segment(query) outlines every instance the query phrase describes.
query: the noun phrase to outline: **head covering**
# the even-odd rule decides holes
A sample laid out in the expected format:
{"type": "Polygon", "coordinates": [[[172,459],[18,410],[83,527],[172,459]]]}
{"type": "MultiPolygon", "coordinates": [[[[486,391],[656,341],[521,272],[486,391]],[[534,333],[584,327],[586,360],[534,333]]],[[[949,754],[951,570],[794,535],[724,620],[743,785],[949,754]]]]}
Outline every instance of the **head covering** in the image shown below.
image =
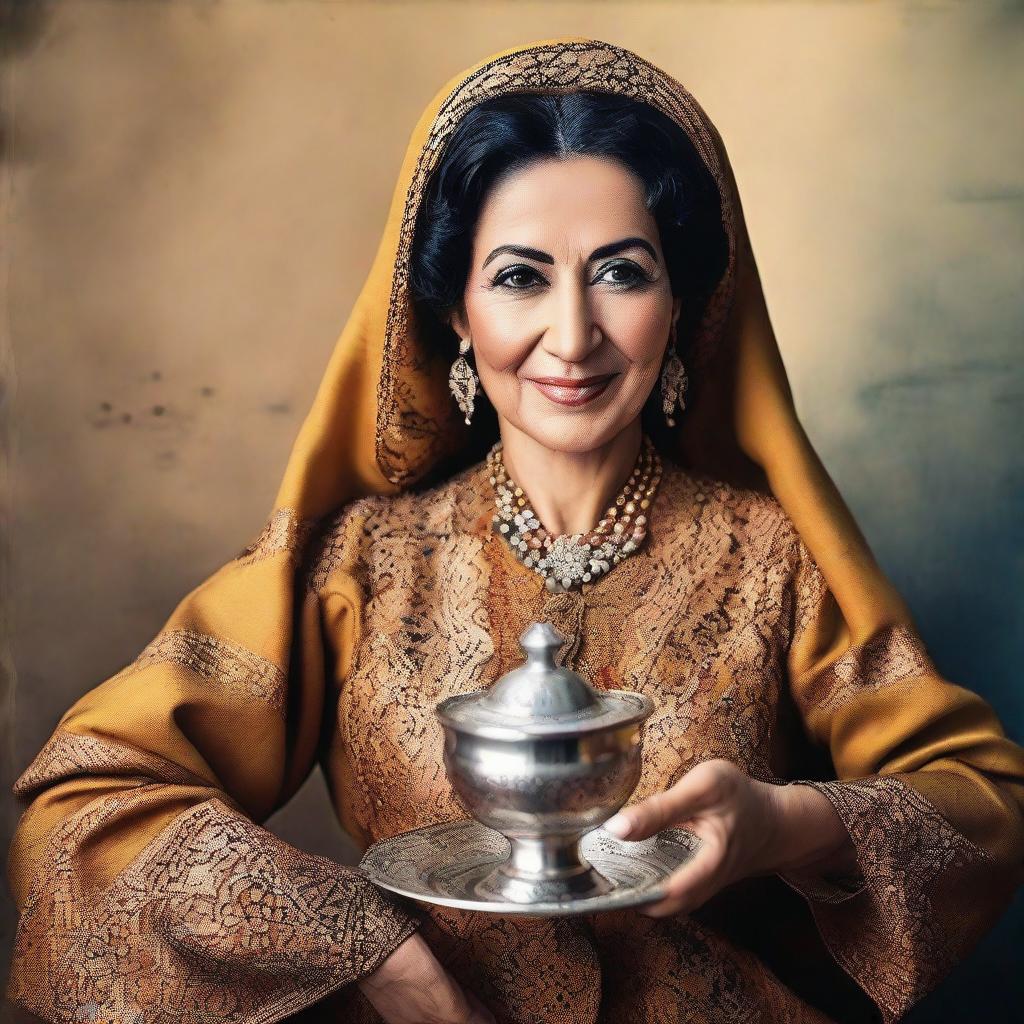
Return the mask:
{"type": "Polygon", "coordinates": [[[474,105],[505,93],[603,91],[642,100],[669,116],[685,130],[718,186],[723,226],[728,240],[728,266],[710,299],[691,346],[690,371],[703,377],[698,395],[683,414],[671,455],[692,471],[775,493],[830,584],[855,641],[888,622],[911,621],[908,607],[880,569],[860,529],[801,426],[770,320],[734,177],[723,142],[704,110],[682,84],[632,51],[597,39],[566,35],[503,50],[456,75],[437,92],[412,131],[377,255],[292,451],[265,540],[304,534],[302,526],[360,495],[395,492],[420,482],[440,466],[458,464],[471,436],[448,390],[448,365],[427,348],[418,325],[409,286],[413,230],[426,185],[459,121],[474,105]]]}
{"type": "MultiPolygon", "coordinates": [[[[360,585],[340,571],[323,599],[300,568],[319,558],[310,537],[326,521],[326,547],[346,540],[330,533],[335,514],[359,496],[396,493],[452,471],[480,448],[448,393],[446,364],[421,337],[409,288],[413,230],[430,175],[462,117],[475,104],[506,93],[600,90],[646,101],[683,127],[718,186],[729,257],[686,356],[701,384],[666,453],[692,472],[773,492],[816,563],[842,615],[836,615],[802,551],[793,619],[801,624],[787,657],[788,682],[817,741],[828,744],[841,782],[815,782],[842,815],[872,889],[867,899],[829,891],[814,903],[817,926],[838,960],[879,1005],[890,1024],[988,928],[1021,878],[1024,751],[1007,741],[992,710],[975,694],[942,681],[925,657],[904,602],[885,577],[800,424],[767,310],[734,179],[721,138],[695,99],[672,77],[625,48],[572,35],[500,51],[454,77],[434,97],[411,134],[380,247],[291,454],[271,515],[258,538],[180,602],[158,635],[128,667],[79,698],[13,789],[26,806],[11,846],[7,872],[20,914],[7,996],[47,1020],[131,1010],[148,1022],[173,1003],[178,1013],[223,1008],[226,1019],[278,1020],[374,969],[420,922],[355,870],[285,844],[258,824],[289,800],[307,778],[339,717],[326,711],[336,678],[346,678],[353,651],[360,585]],[[912,681],[912,694],[885,684],[912,681]]],[[[731,998],[734,975],[711,974],[731,998]]],[[[587,962],[565,944],[575,975],[587,962]]],[[[629,986],[610,986],[613,997],[633,999],[629,986]]]]}

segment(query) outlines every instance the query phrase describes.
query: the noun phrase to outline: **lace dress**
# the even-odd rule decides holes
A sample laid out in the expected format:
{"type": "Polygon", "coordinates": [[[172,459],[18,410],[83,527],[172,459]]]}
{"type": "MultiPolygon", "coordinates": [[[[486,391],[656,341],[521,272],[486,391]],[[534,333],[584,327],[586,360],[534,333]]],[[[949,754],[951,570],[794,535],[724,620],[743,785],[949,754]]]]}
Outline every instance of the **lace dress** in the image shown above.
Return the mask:
{"type": "Polygon", "coordinates": [[[279,522],[239,558],[266,571],[284,571],[283,551],[302,551],[295,613],[308,643],[290,688],[276,665],[255,652],[204,643],[203,622],[175,623],[122,673],[81,700],[110,723],[105,735],[81,732],[71,711],[15,787],[28,806],[13,847],[21,916],[9,993],[51,1020],[184,1021],[380,1021],[354,982],[418,927],[443,965],[488,1005],[501,1024],[564,1024],[895,1021],[964,955],[999,915],[1020,879],[1023,844],[1018,798],[982,768],[1008,741],[985,701],[940,677],[911,625],[895,623],[870,636],[853,637],[808,549],[775,498],[689,474],[668,460],[642,549],[581,590],[553,595],[492,530],[493,495],[481,462],[418,494],[360,498],[314,528],[279,522]],[[340,822],[362,847],[398,832],[466,816],[445,776],[435,705],[449,695],[486,687],[523,658],[517,638],[530,621],[551,620],[568,640],[559,657],[596,686],[646,692],[657,707],[644,726],[643,772],[630,804],[666,788],[701,760],[722,757],[764,782],[811,781],[832,801],[853,839],[859,868],[854,878],[818,878],[806,871],[750,878],[727,888],[692,914],[653,919],[630,910],[565,918],[533,919],[428,906],[383,893],[342,865],[293,849],[256,824],[292,793],[319,760],[340,822]],[[119,704],[154,664],[173,665],[173,680],[146,695],[162,708],[155,733],[120,728],[119,704]],[[277,782],[263,788],[251,777],[255,759],[277,782]]]}

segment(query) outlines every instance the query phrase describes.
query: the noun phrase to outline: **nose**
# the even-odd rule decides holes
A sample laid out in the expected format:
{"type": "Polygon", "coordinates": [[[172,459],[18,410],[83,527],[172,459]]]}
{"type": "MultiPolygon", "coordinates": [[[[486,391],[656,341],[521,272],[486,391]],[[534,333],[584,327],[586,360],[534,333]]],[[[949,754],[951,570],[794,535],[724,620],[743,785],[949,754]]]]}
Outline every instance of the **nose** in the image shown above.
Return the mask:
{"type": "Polygon", "coordinates": [[[567,279],[556,289],[552,299],[552,316],[542,342],[543,349],[554,357],[566,363],[581,362],[602,343],[602,333],[594,318],[585,283],[567,279]]]}

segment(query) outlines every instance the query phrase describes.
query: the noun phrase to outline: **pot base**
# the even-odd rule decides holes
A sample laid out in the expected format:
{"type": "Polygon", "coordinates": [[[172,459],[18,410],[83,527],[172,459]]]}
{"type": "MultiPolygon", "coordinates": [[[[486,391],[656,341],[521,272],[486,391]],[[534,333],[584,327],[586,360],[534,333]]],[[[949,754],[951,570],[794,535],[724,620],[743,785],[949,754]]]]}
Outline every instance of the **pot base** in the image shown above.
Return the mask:
{"type": "Polygon", "coordinates": [[[700,838],[684,829],[668,829],[641,841],[622,840],[600,827],[585,833],[578,843],[580,870],[561,877],[522,879],[508,873],[512,849],[507,837],[473,819],[459,819],[412,830],[380,840],[366,850],[358,869],[382,888],[422,902],[488,912],[546,917],[592,913],[655,902],[663,897],[665,880],[696,853],[700,838]]]}

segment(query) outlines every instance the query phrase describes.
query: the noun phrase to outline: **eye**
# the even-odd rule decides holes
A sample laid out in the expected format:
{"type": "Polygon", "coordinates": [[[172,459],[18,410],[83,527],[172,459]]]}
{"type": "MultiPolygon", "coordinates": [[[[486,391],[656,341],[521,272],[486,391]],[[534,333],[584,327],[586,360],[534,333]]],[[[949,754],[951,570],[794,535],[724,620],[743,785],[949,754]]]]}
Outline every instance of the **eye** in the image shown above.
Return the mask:
{"type": "Polygon", "coordinates": [[[616,287],[626,288],[649,282],[652,280],[648,274],[636,264],[630,261],[621,261],[607,266],[596,280],[604,279],[607,274],[618,273],[625,275],[623,277],[613,278],[608,278],[608,282],[616,287]]]}
{"type": "Polygon", "coordinates": [[[527,290],[532,286],[528,284],[505,284],[514,280],[524,278],[528,281],[543,281],[542,277],[530,267],[523,265],[517,265],[505,269],[492,279],[492,285],[506,287],[512,290],[527,290]]]}

